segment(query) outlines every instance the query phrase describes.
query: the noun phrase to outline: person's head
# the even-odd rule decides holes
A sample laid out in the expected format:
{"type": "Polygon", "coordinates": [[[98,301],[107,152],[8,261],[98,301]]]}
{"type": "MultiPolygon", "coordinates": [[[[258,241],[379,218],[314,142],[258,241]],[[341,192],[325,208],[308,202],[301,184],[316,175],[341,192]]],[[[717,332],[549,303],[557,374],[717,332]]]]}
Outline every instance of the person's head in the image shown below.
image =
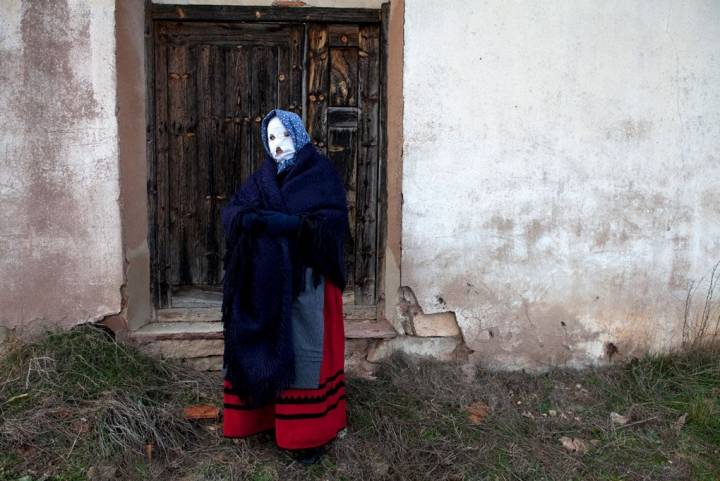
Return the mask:
{"type": "Polygon", "coordinates": [[[304,126],[301,118],[296,113],[278,109],[272,109],[264,118],[261,125],[261,135],[265,151],[269,155],[278,163],[285,161],[294,157],[295,153],[299,150],[306,144],[310,142],[310,138],[304,126]]]}
{"type": "Polygon", "coordinates": [[[268,123],[267,130],[268,146],[271,154],[276,161],[281,161],[291,157],[294,155],[296,150],[291,136],[289,130],[285,127],[277,116],[274,116],[268,123]]]}

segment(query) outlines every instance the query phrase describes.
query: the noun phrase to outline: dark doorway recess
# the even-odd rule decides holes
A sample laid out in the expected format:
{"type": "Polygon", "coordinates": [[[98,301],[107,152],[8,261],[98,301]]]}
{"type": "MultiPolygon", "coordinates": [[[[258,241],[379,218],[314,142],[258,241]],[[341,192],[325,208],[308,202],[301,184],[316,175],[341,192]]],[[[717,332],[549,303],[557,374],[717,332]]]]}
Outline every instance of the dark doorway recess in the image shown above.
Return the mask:
{"type": "Polygon", "coordinates": [[[219,308],[221,301],[222,261],[225,247],[218,213],[238,187],[261,163],[264,152],[259,140],[260,121],[266,112],[276,107],[301,114],[315,146],[329,156],[346,183],[351,230],[346,247],[347,288],[344,297],[349,317],[375,318],[373,307],[377,304],[381,254],[384,248],[385,176],[384,66],[385,44],[383,20],[388,10],[356,9],[148,5],[147,35],[149,108],[148,113],[149,170],[148,177],[152,293],[156,309],[219,308]]]}

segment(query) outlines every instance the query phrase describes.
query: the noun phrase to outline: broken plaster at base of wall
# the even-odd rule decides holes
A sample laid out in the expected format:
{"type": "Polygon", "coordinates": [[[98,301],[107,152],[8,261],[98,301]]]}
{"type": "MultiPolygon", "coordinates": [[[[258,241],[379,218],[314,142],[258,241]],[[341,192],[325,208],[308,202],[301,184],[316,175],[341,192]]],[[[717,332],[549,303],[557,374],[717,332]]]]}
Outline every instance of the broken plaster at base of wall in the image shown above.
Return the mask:
{"type": "MultiPolygon", "coordinates": [[[[400,286],[398,293],[399,302],[397,306],[397,313],[405,333],[391,339],[379,340],[369,343],[363,352],[362,359],[353,364],[368,370],[368,363],[377,363],[398,352],[414,357],[426,358],[444,361],[465,361],[472,351],[467,348],[453,312],[449,311],[431,314],[425,314],[419,305],[411,288],[407,286],[400,286]]],[[[356,362],[358,356],[354,354],[356,362]]]]}
{"type": "Polygon", "coordinates": [[[119,311],[104,315],[93,321],[95,323],[106,327],[112,330],[118,341],[126,341],[129,337],[128,314],[128,304],[127,283],[125,282],[120,286],[121,298],[121,307],[119,311]]]}
{"type": "MultiPolygon", "coordinates": [[[[588,312],[581,303],[568,303],[579,307],[575,310],[554,302],[537,302],[517,301],[516,297],[500,299],[495,295],[483,300],[479,294],[485,293],[475,289],[470,291],[449,289],[439,291],[447,294],[432,296],[438,303],[431,306],[433,310],[439,308],[441,312],[427,315],[419,304],[417,295],[409,286],[402,286],[400,295],[401,303],[399,309],[406,332],[411,335],[421,334],[426,320],[433,330],[437,325],[432,322],[436,319],[451,318],[453,327],[459,331],[468,352],[467,361],[494,370],[517,370],[542,371],[556,367],[580,368],[603,365],[628,359],[642,351],[641,340],[631,336],[618,336],[618,331],[606,323],[599,325],[594,321],[597,317],[594,312],[588,312]],[[475,300],[468,306],[468,296],[475,300]],[[442,311],[450,307],[454,310],[442,311]]],[[[449,330],[443,334],[453,334],[449,330]]]]}
{"type": "Polygon", "coordinates": [[[401,286],[399,289],[398,317],[402,320],[403,327],[406,334],[423,337],[445,337],[462,336],[462,334],[453,311],[440,312],[431,314],[425,314],[422,308],[419,304],[413,290],[408,286],[401,286]]]}

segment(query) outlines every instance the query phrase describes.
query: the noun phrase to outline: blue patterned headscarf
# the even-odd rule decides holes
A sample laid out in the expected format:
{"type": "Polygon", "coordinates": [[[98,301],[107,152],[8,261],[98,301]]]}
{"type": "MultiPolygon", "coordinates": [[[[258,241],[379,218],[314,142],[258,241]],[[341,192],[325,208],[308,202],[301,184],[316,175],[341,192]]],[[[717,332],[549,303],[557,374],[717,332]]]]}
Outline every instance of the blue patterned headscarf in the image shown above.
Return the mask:
{"type": "MultiPolygon", "coordinates": [[[[277,116],[290,134],[295,148],[296,153],[305,145],[311,141],[310,137],[305,128],[302,119],[295,113],[279,109],[272,109],[263,119],[261,125],[261,136],[264,149],[266,153],[272,157],[272,154],[269,149],[267,130],[268,123],[273,117],[277,116]]],[[[295,160],[295,156],[292,157],[278,163],[278,173],[294,164],[295,160]]]]}

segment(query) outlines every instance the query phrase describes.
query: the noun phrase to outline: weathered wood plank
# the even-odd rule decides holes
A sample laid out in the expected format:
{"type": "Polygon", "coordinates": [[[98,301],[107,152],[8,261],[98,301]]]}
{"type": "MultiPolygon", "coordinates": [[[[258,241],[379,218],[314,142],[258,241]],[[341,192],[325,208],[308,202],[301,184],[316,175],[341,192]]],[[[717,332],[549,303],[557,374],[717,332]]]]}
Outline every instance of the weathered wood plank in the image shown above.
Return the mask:
{"type": "Polygon", "coordinates": [[[330,48],[330,106],[353,107],[357,105],[358,60],[358,48],[330,48]]]}
{"type": "Polygon", "coordinates": [[[222,263],[226,248],[224,238],[224,233],[220,218],[220,211],[239,186],[242,178],[242,148],[247,143],[243,128],[249,115],[249,104],[246,97],[247,83],[247,63],[246,50],[241,44],[223,48],[225,60],[225,84],[223,128],[221,142],[223,143],[225,155],[214,171],[213,179],[216,196],[214,219],[215,235],[218,242],[218,266],[217,283],[221,281],[224,274],[222,263]]]}
{"type": "Polygon", "coordinates": [[[253,173],[263,161],[265,153],[260,134],[261,120],[269,111],[275,108],[278,94],[277,47],[254,46],[251,53],[253,69],[251,86],[253,111],[252,132],[252,145],[253,173]]]}
{"type": "MultiPolygon", "coordinates": [[[[330,126],[328,134],[328,155],[343,179],[346,188],[349,222],[350,226],[354,226],[357,221],[356,213],[357,181],[356,161],[357,153],[357,127],[338,129],[330,126]]],[[[351,232],[346,238],[344,249],[346,278],[348,285],[354,285],[355,269],[354,265],[355,259],[354,251],[357,245],[354,235],[355,229],[351,228],[351,232]]]]}
{"type": "Polygon", "coordinates": [[[176,22],[158,21],[157,24],[165,28],[171,42],[176,43],[206,43],[218,45],[235,45],[239,44],[269,46],[287,43],[290,31],[303,26],[278,23],[240,23],[218,22],[176,22]]]}
{"type": "Polygon", "coordinates": [[[379,145],[378,172],[378,194],[377,225],[378,231],[377,240],[377,261],[376,298],[379,304],[383,304],[378,308],[383,308],[386,291],[384,269],[386,260],[385,255],[388,231],[387,213],[388,203],[387,159],[388,155],[387,130],[387,91],[388,87],[387,78],[388,69],[387,64],[388,55],[390,2],[385,2],[381,8],[380,47],[380,84],[379,129],[378,133],[379,145]]]}
{"type": "Polygon", "coordinates": [[[276,78],[277,92],[277,107],[287,111],[291,102],[291,80],[290,45],[286,44],[287,45],[279,45],[276,50],[277,54],[277,61],[278,69],[276,78]]]}
{"type": "Polygon", "coordinates": [[[223,186],[218,184],[217,179],[224,179],[230,174],[228,163],[228,151],[226,145],[228,134],[226,127],[226,105],[225,100],[230,94],[227,87],[226,62],[226,47],[222,45],[211,45],[210,50],[210,61],[212,76],[210,98],[210,116],[208,120],[209,129],[208,148],[209,156],[207,160],[208,172],[205,198],[200,200],[204,208],[203,216],[204,252],[198,253],[204,257],[203,262],[206,267],[201,283],[205,285],[215,285],[219,283],[221,266],[220,246],[224,244],[224,238],[222,232],[219,228],[219,219],[220,209],[226,197],[223,186]]]}
{"type": "Polygon", "coordinates": [[[169,224],[169,174],[168,170],[169,160],[168,101],[167,52],[168,48],[164,34],[159,29],[154,31],[154,44],[151,48],[154,52],[154,70],[152,74],[152,85],[154,96],[153,132],[155,140],[155,148],[150,158],[150,190],[149,194],[151,214],[150,249],[152,260],[151,268],[155,276],[153,294],[155,305],[162,307],[169,306],[168,289],[169,291],[168,276],[169,263],[168,250],[169,224]]]}
{"type": "MultiPolygon", "coordinates": [[[[242,93],[244,109],[245,114],[242,119],[241,128],[241,136],[243,140],[241,147],[240,159],[241,167],[241,182],[245,181],[253,171],[253,146],[256,141],[252,136],[254,119],[253,94],[252,84],[254,65],[253,66],[252,46],[240,45],[236,48],[243,49],[246,60],[244,67],[244,80],[243,78],[244,89],[242,93]]],[[[233,193],[239,188],[239,184],[233,189],[233,193]]]]}
{"type": "Polygon", "coordinates": [[[290,103],[287,109],[294,112],[302,117],[304,115],[303,108],[303,80],[305,72],[305,53],[304,36],[305,26],[298,25],[292,29],[289,37],[290,43],[290,103]]]}
{"type": "Polygon", "coordinates": [[[153,4],[151,8],[152,19],[233,22],[254,22],[252,21],[301,23],[310,22],[354,23],[375,23],[380,21],[380,13],[379,9],[347,8],[340,9],[328,7],[297,7],[249,6],[183,5],[153,4]]]}
{"type": "Polygon", "coordinates": [[[331,47],[357,47],[359,42],[359,27],[357,24],[349,25],[336,25],[328,25],[328,45],[331,47]]]}
{"type": "MultiPolygon", "coordinates": [[[[214,77],[216,73],[214,68],[216,49],[212,44],[193,45],[193,49],[196,53],[196,78],[197,92],[195,99],[198,120],[196,133],[197,143],[197,154],[192,163],[194,167],[188,172],[177,172],[176,175],[187,176],[189,181],[182,183],[184,187],[181,202],[189,204],[188,212],[182,217],[182,221],[187,223],[188,229],[192,236],[192,248],[188,255],[188,262],[191,267],[192,279],[187,284],[199,284],[205,282],[203,274],[207,272],[208,266],[203,252],[206,248],[206,239],[205,226],[209,204],[205,197],[209,193],[207,182],[214,152],[214,130],[212,124],[213,109],[212,100],[214,77]]],[[[177,307],[174,295],[172,306],[177,307]]]]}
{"type": "Polygon", "coordinates": [[[313,24],[308,26],[307,98],[307,128],[313,142],[320,151],[327,154],[327,126],[326,122],[328,87],[329,54],[327,44],[327,26],[322,24],[313,24]]]}
{"type": "Polygon", "coordinates": [[[190,53],[188,45],[176,45],[170,44],[168,52],[168,79],[169,145],[169,163],[168,167],[169,181],[168,201],[169,205],[169,235],[168,239],[169,249],[169,284],[176,285],[190,281],[190,271],[186,257],[188,237],[182,217],[185,213],[180,193],[182,189],[181,183],[185,177],[178,174],[186,171],[193,163],[187,159],[188,150],[187,145],[194,141],[195,131],[188,131],[188,110],[193,106],[188,104],[188,94],[190,53]]]}
{"type": "Polygon", "coordinates": [[[359,51],[359,95],[363,117],[360,128],[360,141],[358,161],[358,188],[355,263],[356,272],[355,283],[355,302],[359,304],[372,304],[376,303],[377,251],[377,216],[379,104],[379,46],[379,27],[363,25],[360,29],[359,51]]]}

